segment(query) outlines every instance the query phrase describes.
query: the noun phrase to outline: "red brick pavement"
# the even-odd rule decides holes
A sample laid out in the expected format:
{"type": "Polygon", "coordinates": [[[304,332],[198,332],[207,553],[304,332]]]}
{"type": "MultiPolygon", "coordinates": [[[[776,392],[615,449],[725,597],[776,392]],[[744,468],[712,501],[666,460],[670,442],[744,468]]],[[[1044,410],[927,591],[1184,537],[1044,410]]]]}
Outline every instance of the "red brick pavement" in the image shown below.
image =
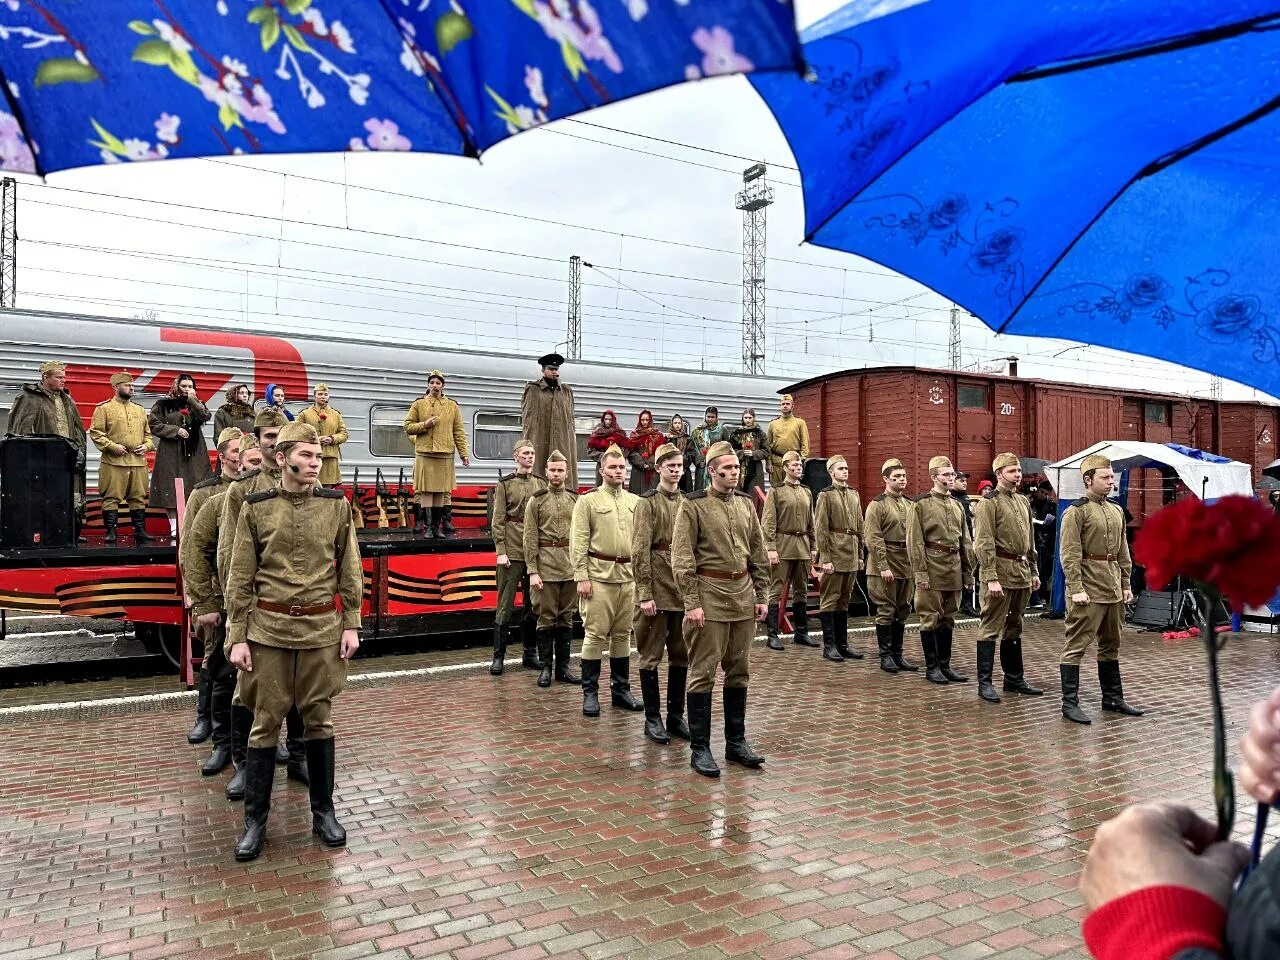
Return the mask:
{"type": "MultiPolygon", "coordinates": [[[[1210,809],[1210,726],[1202,657],[1194,641],[1171,645],[1147,634],[1126,637],[1126,692],[1151,712],[1141,720],[1099,714],[1095,677],[1086,678],[1084,703],[1097,722],[1081,729],[1059,719],[1055,673],[1061,624],[1035,624],[1027,637],[1029,676],[1050,695],[989,706],[978,701],[975,684],[935,688],[919,675],[883,676],[872,661],[830,666],[812,650],[754,651],[748,729],[768,763],[762,773],[731,767],[717,783],[693,776],[681,746],[659,747],[642,739],[641,716],[607,709],[598,722],[581,718],[579,694],[561,685],[540,692],[531,672],[514,668],[498,680],[481,670],[352,686],[338,702],[339,810],[351,837],[346,850],[327,850],[311,839],[305,788],[277,780],[268,847],[260,861],[238,866],[231,856],[241,813],[222,798],[223,778],[200,778],[194,764],[204,750],[184,745],[189,703],[78,715],[75,719],[0,717],[0,959],[128,957],[385,958],[712,958],[861,957],[888,960],[1081,958],[1077,872],[1096,824],[1130,800],[1163,794],[1210,809]]],[[[1278,680],[1276,641],[1248,638],[1231,642],[1222,659],[1234,741],[1249,705],[1278,680]]],[[[972,633],[959,640],[957,662],[972,668],[972,633]]]]}

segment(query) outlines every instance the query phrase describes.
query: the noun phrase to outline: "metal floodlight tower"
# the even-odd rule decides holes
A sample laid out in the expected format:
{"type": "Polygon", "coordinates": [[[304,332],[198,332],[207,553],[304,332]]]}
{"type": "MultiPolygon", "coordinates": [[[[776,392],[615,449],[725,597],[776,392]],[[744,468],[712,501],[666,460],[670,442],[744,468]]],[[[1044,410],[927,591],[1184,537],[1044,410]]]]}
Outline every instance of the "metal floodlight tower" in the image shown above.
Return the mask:
{"type": "Polygon", "coordinates": [[[582,355],[582,341],[581,276],[582,258],[575,255],[570,257],[570,280],[568,306],[566,352],[568,360],[580,360],[582,355]]]}
{"type": "Polygon", "coordinates": [[[950,369],[959,370],[962,364],[961,345],[960,309],[953,303],[950,312],[949,341],[948,346],[950,369]]]}
{"type": "Polygon", "coordinates": [[[745,374],[762,375],[764,371],[766,336],[766,298],[765,275],[766,253],[766,209],[773,201],[773,193],[765,178],[767,169],[764,163],[758,163],[748,168],[743,175],[743,188],[736,196],[736,209],[743,211],[743,266],[742,271],[743,293],[742,299],[743,317],[742,363],[745,374]]]}
{"type": "Polygon", "coordinates": [[[17,184],[12,177],[5,177],[0,186],[0,308],[16,308],[17,232],[16,224],[17,184]]]}

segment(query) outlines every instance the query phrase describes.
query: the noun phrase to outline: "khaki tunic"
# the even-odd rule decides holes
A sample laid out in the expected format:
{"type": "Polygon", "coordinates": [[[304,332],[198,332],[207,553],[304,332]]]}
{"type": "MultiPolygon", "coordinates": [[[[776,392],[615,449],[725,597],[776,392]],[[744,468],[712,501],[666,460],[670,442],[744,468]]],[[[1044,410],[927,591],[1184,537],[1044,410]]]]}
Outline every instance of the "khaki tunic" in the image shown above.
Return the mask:
{"type": "Polygon", "coordinates": [[[558,489],[549,488],[535,493],[526,503],[523,530],[523,551],[528,575],[542,577],[543,589],[531,591],[540,629],[570,627],[577,604],[576,587],[569,555],[570,525],[577,494],[564,488],[558,489]]]}
{"type": "Polygon", "coordinates": [[[600,659],[606,648],[611,657],[628,657],[630,650],[629,638],[633,615],[635,585],[631,557],[634,516],[639,497],[626,490],[602,486],[578,498],[572,516],[570,557],[576,582],[590,581],[593,588],[592,597],[580,599],[580,610],[585,625],[581,655],[584,660],[600,659]]]}
{"type": "Polygon", "coordinates": [[[640,496],[634,516],[632,541],[630,550],[636,586],[636,603],[655,601],[658,611],[683,611],[684,607],[676,584],[671,562],[671,546],[676,516],[685,496],[678,490],[671,494],[656,488],[640,496]]]}
{"type": "Polygon", "coordinates": [[[320,483],[326,485],[341,483],[340,446],[350,438],[341,413],[331,406],[321,410],[314,405],[299,413],[297,421],[313,426],[321,437],[328,436],[333,438],[333,444],[321,446],[322,463],[319,478],[320,483]]]}
{"type": "Polygon", "coordinates": [[[913,585],[910,558],[907,549],[907,531],[912,509],[912,503],[903,495],[885,492],[874,498],[867,508],[864,523],[864,536],[868,555],[866,568],[867,592],[876,609],[876,624],[883,625],[905,621],[910,614],[913,585]],[[881,575],[887,568],[895,578],[887,582],[881,575]]]}
{"type": "Polygon", "coordinates": [[[224,611],[225,603],[216,564],[219,526],[226,499],[225,494],[227,486],[215,490],[195,515],[188,514],[189,522],[184,525],[179,551],[179,559],[185,591],[191,600],[193,616],[224,611]]]}
{"type": "Polygon", "coordinates": [[[971,543],[966,531],[963,509],[949,493],[938,494],[932,491],[916,499],[908,527],[908,548],[913,574],[918,583],[927,583],[931,591],[958,591],[972,583],[973,556],[971,543]]]}
{"type": "Polygon", "coordinates": [[[1061,517],[1059,551],[1066,581],[1067,604],[1064,647],[1060,662],[1078,665],[1091,643],[1098,641],[1097,658],[1100,662],[1118,660],[1124,616],[1123,592],[1131,582],[1132,564],[1125,533],[1125,520],[1121,508],[1101,497],[1087,495],[1074,503],[1061,517]],[[1070,595],[1084,591],[1089,595],[1089,603],[1080,604],[1072,601],[1070,595]],[[1088,556],[1114,558],[1092,560],[1088,556]]]}
{"type": "Polygon", "coordinates": [[[814,545],[812,495],[806,486],[788,479],[782,485],[771,488],[766,496],[761,519],[766,551],[775,551],[779,558],[777,563],[772,565],[769,605],[780,604],[784,584],[790,583],[789,598],[793,605],[807,597],[809,571],[814,545]]]}
{"type": "Polygon", "coordinates": [[[857,493],[846,485],[829,487],[818,494],[814,525],[819,564],[833,563],[836,573],[855,572],[862,567],[861,543],[863,531],[863,520],[860,500],[857,493]]]}
{"type": "Polygon", "coordinates": [[[985,585],[997,580],[1004,589],[1030,589],[1032,581],[1037,575],[1037,556],[1034,543],[1029,500],[1016,492],[997,489],[996,494],[978,504],[975,511],[974,528],[975,532],[974,547],[978,566],[982,571],[981,593],[985,593],[985,585]]]}
{"type": "Polygon", "coordinates": [[[455,401],[447,397],[433,398],[428,394],[418,399],[412,404],[404,422],[404,432],[413,439],[415,448],[414,489],[416,494],[451,492],[457,484],[453,456],[469,457],[469,450],[460,410],[455,401]],[[424,424],[432,415],[440,418],[433,426],[424,428],[424,424]]]}
{"type": "Polygon", "coordinates": [[[770,454],[770,466],[771,482],[774,487],[781,486],[786,479],[781,457],[787,452],[794,450],[804,459],[808,458],[810,451],[809,436],[806,422],[793,414],[785,414],[769,422],[767,433],[767,441],[770,454]]]}
{"type": "Polygon", "coordinates": [[[131,452],[133,447],[143,443],[148,451],[154,451],[155,447],[150,431],[147,411],[137,404],[117,397],[97,405],[93,413],[89,435],[100,451],[99,486],[104,512],[114,512],[122,501],[132,511],[144,509],[147,498],[148,481],[146,456],[131,452]]]}
{"type": "Polygon", "coordinates": [[[544,378],[526,384],[521,403],[523,435],[534,444],[536,455],[534,470],[537,474],[544,472],[546,458],[553,450],[559,450],[569,459],[566,486],[573,490],[578,486],[577,465],[577,442],[574,395],[571,388],[558,381],[553,387],[544,378]]]}
{"type": "Polygon", "coordinates": [[[182,537],[187,536],[186,532],[194,522],[196,516],[212,497],[226,492],[231,483],[235,482],[235,477],[228,478],[225,474],[219,473],[213,477],[197,484],[190,492],[186,500],[182,537]]]}
{"type": "Polygon", "coordinates": [[[546,481],[532,474],[515,473],[503,478],[494,488],[493,513],[491,525],[491,534],[497,555],[505,554],[513,562],[526,563],[524,548],[524,526],[526,505],[534,495],[549,488],[546,481]]]}
{"type": "Polygon", "coordinates": [[[218,572],[224,584],[229,574],[234,540],[240,512],[245,499],[248,495],[275,487],[279,483],[281,471],[273,466],[265,466],[236,480],[228,488],[219,527],[217,559],[218,572]]]}

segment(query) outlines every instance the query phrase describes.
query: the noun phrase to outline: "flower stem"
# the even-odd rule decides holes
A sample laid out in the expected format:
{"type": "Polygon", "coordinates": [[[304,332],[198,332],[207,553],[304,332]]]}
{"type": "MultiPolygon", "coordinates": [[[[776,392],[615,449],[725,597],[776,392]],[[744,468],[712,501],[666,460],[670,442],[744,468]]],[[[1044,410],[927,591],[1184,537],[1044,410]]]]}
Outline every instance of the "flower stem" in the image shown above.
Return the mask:
{"type": "Polygon", "coordinates": [[[1197,592],[1203,610],[1202,639],[1207,652],[1214,727],[1214,795],[1218,826],[1218,841],[1226,841],[1233,830],[1235,810],[1234,780],[1227,763],[1225,721],[1220,685],[1217,636],[1213,625],[1213,614],[1220,596],[1213,588],[1201,584],[1197,592]]]}

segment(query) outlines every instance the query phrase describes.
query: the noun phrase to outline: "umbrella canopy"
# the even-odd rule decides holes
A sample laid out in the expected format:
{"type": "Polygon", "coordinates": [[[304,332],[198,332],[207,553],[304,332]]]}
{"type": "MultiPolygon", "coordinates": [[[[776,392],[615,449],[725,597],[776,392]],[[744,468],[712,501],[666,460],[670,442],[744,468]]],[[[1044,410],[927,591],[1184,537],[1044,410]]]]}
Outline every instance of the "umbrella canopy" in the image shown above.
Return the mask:
{"type": "Polygon", "coordinates": [[[0,169],[42,173],[93,164],[235,153],[397,150],[473,155],[516,132],[596,106],[689,79],[759,69],[799,68],[800,59],[791,6],[774,0],[717,0],[715,4],[638,0],[244,0],[6,0],[0,20],[0,68],[8,104],[0,105],[0,169]]]}
{"type": "Polygon", "coordinates": [[[1277,459],[1266,466],[1263,470],[1263,474],[1270,477],[1274,477],[1280,480],[1280,459],[1277,459]]]}
{"type": "Polygon", "coordinates": [[[1276,479],[1274,476],[1266,475],[1255,485],[1255,489],[1262,491],[1269,491],[1280,490],[1280,479],[1276,479]]]}
{"type": "Polygon", "coordinates": [[[1044,469],[1049,461],[1041,458],[1027,457],[1023,457],[1019,459],[1020,467],[1024,475],[1035,475],[1044,473],[1044,469]]]}
{"type": "Polygon", "coordinates": [[[963,305],[998,332],[1073,339],[1185,364],[1280,395],[1280,246],[1272,240],[1280,215],[1277,92],[1280,87],[1280,3],[1255,0],[1100,0],[1084,9],[1075,0],[933,0],[868,20],[891,4],[853,3],[805,34],[810,83],[777,75],[752,80],[779,121],[803,172],[807,240],[858,254],[906,274],[963,305]]]}

